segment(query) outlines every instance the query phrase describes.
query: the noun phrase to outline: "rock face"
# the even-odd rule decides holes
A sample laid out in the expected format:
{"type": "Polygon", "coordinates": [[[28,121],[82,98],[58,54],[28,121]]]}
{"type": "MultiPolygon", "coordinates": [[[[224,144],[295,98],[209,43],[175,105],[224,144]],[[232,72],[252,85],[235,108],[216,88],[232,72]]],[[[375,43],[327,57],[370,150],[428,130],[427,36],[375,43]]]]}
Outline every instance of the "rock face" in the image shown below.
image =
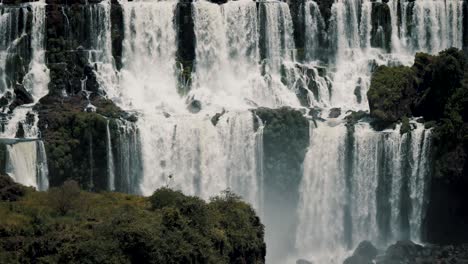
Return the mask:
{"type": "Polygon", "coordinates": [[[374,2],[372,5],[371,21],[372,25],[371,36],[371,46],[386,49],[387,51],[391,51],[391,40],[392,30],[390,9],[387,3],[374,2]]]}
{"type": "Polygon", "coordinates": [[[389,246],[385,251],[378,255],[378,251],[369,241],[363,241],[354,252],[352,256],[346,259],[342,264],[369,264],[373,263],[380,264],[418,264],[441,263],[468,263],[468,244],[455,246],[449,245],[444,246],[432,245],[422,246],[410,241],[399,241],[394,244],[389,246]]]}
{"type": "Polygon", "coordinates": [[[268,241],[278,241],[270,246],[272,250],[277,250],[271,255],[282,254],[281,250],[290,250],[291,245],[294,245],[294,235],[291,231],[294,227],[299,194],[298,193],[299,186],[302,176],[302,164],[304,160],[309,140],[309,122],[300,111],[286,107],[277,109],[260,108],[253,111],[258,116],[265,125],[263,132],[264,166],[264,183],[267,187],[264,196],[265,205],[264,206],[265,214],[270,216],[266,220],[266,225],[275,230],[275,236],[268,241]],[[282,211],[277,209],[282,207],[282,211]]]}
{"type": "Polygon", "coordinates": [[[392,67],[380,66],[372,76],[371,86],[368,92],[369,107],[373,116],[385,122],[394,122],[404,116],[411,116],[411,107],[413,96],[417,93],[414,87],[415,79],[414,73],[411,68],[402,66],[398,67],[392,67]]]}
{"type": "Polygon", "coordinates": [[[405,67],[379,67],[373,75],[368,96],[371,115],[376,118],[388,123],[400,120],[404,121],[405,117],[422,116],[424,120],[433,122],[434,141],[432,150],[434,161],[432,182],[429,193],[430,200],[425,221],[424,239],[433,243],[439,243],[468,242],[468,204],[464,203],[468,198],[465,190],[468,188],[468,171],[467,167],[468,147],[466,140],[468,133],[468,82],[466,75],[466,64],[464,54],[457,49],[449,49],[436,56],[420,53],[416,55],[415,62],[411,68],[405,67]]]}
{"type": "Polygon", "coordinates": [[[20,199],[26,192],[26,187],[22,186],[21,185],[16,183],[8,176],[4,175],[0,175],[0,201],[16,201],[20,199]]]}
{"type": "Polygon", "coordinates": [[[84,112],[83,110],[88,103],[79,96],[61,98],[53,95],[49,95],[41,99],[39,103],[35,107],[39,115],[39,121],[38,126],[42,133],[42,137],[44,142],[48,159],[50,186],[57,186],[69,179],[77,180],[84,189],[101,190],[106,190],[108,185],[107,180],[107,150],[106,133],[108,118],[122,118],[126,117],[125,113],[114,105],[111,101],[102,98],[98,96],[92,97],[90,102],[96,107],[97,112],[93,113],[84,112]]]}
{"type": "Polygon", "coordinates": [[[351,257],[347,258],[343,263],[344,264],[372,264],[378,253],[378,251],[371,242],[367,241],[362,241],[358,246],[351,257]]]}
{"type": "Polygon", "coordinates": [[[432,245],[423,247],[410,241],[399,241],[395,244],[390,246],[383,255],[378,257],[376,261],[377,264],[387,264],[412,263],[416,264],[433,263],[468,263],[468,245],[450,246],[440,246],[432,245]]]}

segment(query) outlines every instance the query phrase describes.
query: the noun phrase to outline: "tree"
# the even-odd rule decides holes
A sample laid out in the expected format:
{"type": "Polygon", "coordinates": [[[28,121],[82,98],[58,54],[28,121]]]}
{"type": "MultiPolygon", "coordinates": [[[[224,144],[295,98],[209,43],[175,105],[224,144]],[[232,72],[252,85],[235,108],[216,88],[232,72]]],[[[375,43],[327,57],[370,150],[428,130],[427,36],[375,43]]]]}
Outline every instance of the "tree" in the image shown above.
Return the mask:
{"type": "Polygon", "coordinates": [[[51,188],[48,193],[48,198],[50,206],[55,210],[61,215],[66,215],[69,211],[74,209],[78,206],[80,199],[81,193],[80,188],[77,182],[72,180],[68,180],[63,183],[63,185],[59,187],[51,188]]]}

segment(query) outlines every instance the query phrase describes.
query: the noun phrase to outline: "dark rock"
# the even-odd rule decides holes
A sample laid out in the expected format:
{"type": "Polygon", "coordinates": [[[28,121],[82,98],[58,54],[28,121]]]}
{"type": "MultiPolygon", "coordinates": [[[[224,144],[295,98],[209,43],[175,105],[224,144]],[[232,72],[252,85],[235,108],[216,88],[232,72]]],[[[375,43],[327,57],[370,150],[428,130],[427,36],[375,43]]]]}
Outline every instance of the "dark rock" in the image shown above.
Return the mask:
{"type": "Polygon", "coordinates": [[[175,11],[175,20],[177,31],[177,61],[180,67],[178,82],[178,88],[180,94],[187,94],[191,86],[191,75],[196,55],[195,50],[195,38],[194,23],[192,15],[192,6],[191,1],[182,1],[177,4],[175,11]]]}
{"type": "Polygon", "coordinates": [[[353,256],[354,255],[358,255],[372,260],[377,256],[378,252],[377,248],[369,241],[364,241],[360,243],[354,252],[353,256]]]}
{"type": "Polygon", "coordinates": [[[19,122],[17,126],[17,131],[15,137],[18,138],[24,138],[25,136],[24,126],[23,123],[19,122]]]}
{"type": "Polygon", "coordinates": [[[224,110],[220,113],[216,113],[211,119],[212,124],[215,126],[216,126],[218,122],[222,115],[223,115],[227,112],[223,109],[224,110]]]}
{"type": "Polygon", "coordinates": [[[341,108],[334,108],[330,109],[329,116],[327,117],[332,118],[338,118],[341,114],[341,108]]]}
{"type": "Polygon", "coordinates": [[[30,93],[25,89],[23,85],[18,85],[20,84],[16,85],[14,90],[15,98],[14,103],[15,101],[17,105],[28,104],[33,103],[34,101],[34,99],[30,93]]]}
{"type": "Polygon", "coordinates": [[[360,121],[361,120],[365,118],[369,118],[370,117],[368,113],[363,111],[359,111],[357,112],[353,111],[349,112],[348,110],[347,114],[348,114],[345,118],[347,122],[348,125],[353,125],[360,121]]]}
{"type": "Polygon", "coordinates": [[[345,264],[373,264],[372,260],[370,260],[362,256],[357,255],[353,255],[345,259],[346,260],[342,263],[345,264]]]}
{"type": "Polygon", "coordinates": [[[390,122],[395,122],[403,116],[412,116],[411,108],[413,97],[416,95],[416,91],[414,87],[415,80],[415,76],[414,72],[411,68],[402,66],[398,67],[392,67],[380,66],[372,76],[370,89],[367,93],[371,115],[383,122],[392,123],[390,122]]]}
{"type": "Polygon", "coordinates": [[[390,9],[386,2],[381,3],[377,2],[372,3],[371,21],[372,25],[371,34],[371,45],[374,47],[383,48],[390,52],[391,49],[391,37],[392,33],[391,16],[390,9]]]}
{"type": "Polygon", "coordinates": [[[25,195],[26,191],[26,188],[16,183],[8,176],[4,175],[0,175],[0,201],[16,201],[18,200],[25,195]]]}
{"type": "Polygon", "coordinates": [[[301,259],[300,259],[296,261],[296,264],[313,264],[313,262],[307,260],[301,259]]]}
{"type": "Polygon", "coordinates": [[[194,100],[196,99],[192,100],[191,100],[187,106],[187,109],[192,113],[197,113],[201,111],[202,107],[202,103],[198,100],[194,100]]]}
{"type": "MultiPolygon", "coordinates": [[[[290,232],[294,226],[290,224],[296,222],[295,218],[299,196],[299,188],[302,177],[302,166],[309,143],[309,120],[298,110],[286,107],[277,109],[259,108],[252,111],[261,119],[264,125],[263,134],[264,160],[264,174],[270,176],[265,178],[265,189],[264,196],[265,204],[264,206],[265,214],[270,216],[266,220],[266,225],[277,231],[272,239],[275,243],[268,245],[274,248],[281,248],[287,250],[292,250],[291,245],[294,245],[294,234],[290,232]],[[284,208],[279,211],[278,208],[284,208]]],[[[282,254],[282,252],[274,252],[272,256],[278,255],[282,254]]]]}
{"type": "Polygon", "coordinates": [[[349,257],[342,263],[347,264],[372,264],[378,253],[378,251],[372,243],[368,241],[362,241],[358,246],[351,257],[349,257]]]}

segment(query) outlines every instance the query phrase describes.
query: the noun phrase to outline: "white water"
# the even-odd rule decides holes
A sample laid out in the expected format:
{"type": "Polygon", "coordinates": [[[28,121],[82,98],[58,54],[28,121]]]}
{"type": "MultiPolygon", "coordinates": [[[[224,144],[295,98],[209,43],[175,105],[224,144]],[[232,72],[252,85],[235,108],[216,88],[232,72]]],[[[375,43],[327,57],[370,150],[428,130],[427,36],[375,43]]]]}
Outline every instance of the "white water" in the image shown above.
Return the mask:
{"type": "Polygon", "coordinates": [[[6,163],[6,173],[16,182],[28,186],[30,186],[42,191],[47,190],[49,185],[48,180],[48,172],[44,146],[42,141],[26,141],[6,145],[7,154],[6,163]]]}
{"type": "Polygon", "coordinates": [[[37,174],[36,172],[37,186],[38,190],[43,191],[48,190],[49,186],[49,182],[48,175],[49,171],[48,168],[47,157],[45,147],[43,141],[38,141],[36,142],[37,150],[37,163],[36,168],[37,174]]]}
{"type": "MultiPolygon", "coordinates": [[[[38,2],[29,3],[28,6],[16,7],[4,7],[0,3],[0,13],[3,13],[0,18],[0,32],[2,36],[7,36],[0,40],[0,92],[2,96],[7,92],[13,93],[14,84],[12,78],[16,78],[13,74],[6,69],[8,59],[12,56],[17,55],[22,56],[29,52],[31,57],[28,70],[23,78],[21,83],[24,87],[33,97],[34,103],[18,107],[7,119],[2,121],[5,125],[5,129],[1,132],[2,137],[14,138],[18,129],[19,123],[22,123],[25,131],[25,137],[32,138],[37,138],[39,135],[37,127],[37,116],[32,124],[28,124],[26,121],[27,114],[38,115],[31,110],[35,103],[42,97],[48,93],[49,74],[49,70],[45,64],[45,4],[42,0],[38,2]],[[26,31],[29,25],[27,20],[29,13],[32,17],[31,25],[31,32],[26,31]],[[26,46],[22,44],[29,34],[30,40],[30,47],[26,46]],[[20,11],[23,15],[23,19],[20,22],[20,11]]],[[[6,113],[6,108],[1,110],[6,113]]]]}
{"type": "Polygon", "coordinates": [[[31,45],[32,58],[29,67],[29,71],[25,76],[23,80],[23,84],[28,92],[30,92],[36,102],[48,93],[48,85],[50,80],[49,71],[45,63],[45,12],[46,4],[42,1],[30,3],[32,10],[33,19],[32,20],[31,45]]]}
{"type": "Polygon", "coordinates": [[[305,56],[307,61],[311,61],[319,59],[319,52],[320,44],[319,42],[321,35],[325,32],[321,32],[324,30],[325,22],[320,12],[318,4],[314,1],[310,0],[305,2],[305,12],[304,16],[305,24],[305,56]]]}
{"type": "MultiPolygon", "coordinates": [[[[332,70],[333,78],[332,106],[358,110],[368,110],[366,94],[369,87],[373,64],[382,65],[390,65],[401,64],[410,66],[413,62],[414,54],[419,51],[435,53],[450,47],[462,48],[463,26],[463,15],[462,8],[463,1],[455,0],[444,1],[440,0],[403,1],[398,11],[398,2],[393,0],[389,2],[392,32],[390,53],[375,47],[371,47],[370,43],[372,26],[371,19],[372,5],[370,1],[346,0],[337,0],[333,5],[329,36],[334,50],[335,58],[332,70]],[[362,100],[359,102],[354,94],[356,87],[359,87],[362,100]],[[402,16],[400,26],[397,15],[399,10],[403,14],[411,14],[402,16]]],[[[306,25],[307,30],[312,31],[316,28],[317,15],[312,15],[312,23],[306,25]]]]}
{"type": "Polygon", "coordinates": [[[112,143],[111,139],[111,135],[109,125],[109,120],[107,120],[106,130],[106,134],[107,146],[106,144],[107,150],[107,160],[108,180],[108,188],[111,192],[115,190],[115,172],[114,161],[112,143]]]}
{"type": "Polygon", "coordinates": [[[215,127],[211,122],[210,118],[194,118],[189,116],[159,117],[144,123],[140,123],[142,134],[143,146],[149,146],[143,148],[144,166],[144,177],[141,186],[143,195],[149,195],[157,188],[165,186],[181,190],[186,194],[199,196],[206,199],[228,188],[240,195],[256,207],[259,201],[256,160],[256,136],[253,126],[253,115],[249,112],[228,112],[223,115],[215,127]]]}
{"type": "Polygon", "coordinates": [[[177,93],[177,82],[175,70],[176,34],[173,18],[176,1],[158,2],[149,2],[137,1],[121,3],[124,13],[124,32],[125,36],[123,46],[123,67],[120,73],[120,99],[125,107],[131,109],[136,109],[152,113],[161,111],[176,112],[184,108],[183,100],[177,93]]]}
{"type": "MultiPolygon", "coordinates": [[[[192,87],[188,95],[178,95],[176,62],[177,30],[173,20],[177,2],[122,1],[124,19],[123,68],[115,75],[110,49],[108,9],[99,11],[103,21],[97,23],[97,50],[106,51],[89,60],[109,66],[108,71],[98,67],[98,77],[109,96],[123,108],[138,112],[138,130],[122,124],[118,142],[108,134],[108,149],[121,148],[119,153],[108,160],[110,183],[115,182],[115,189],[150,195],[156,188],[167,186],[181,190],[186,193],[207,198],[229,187],[254,205],[262,214],[263,172],[263,126],[254,132],[252,115],[247,109],[259,106],[277,107],[285,105],[299,107],[295,94],[301,86],[306,87],[308,105],[326,108],[335,107],[358,110],[368,110],[366,94],[370,84],[371,73],[375,65],[411,65],[415,51],[423,50],[433,53],[443,48],[462,45],[461,1],[416,1],[412,18],[415,22],[410,35],[405,32],[410,18],[404,16],[400,26],[396,18],[398,7],[394,1],[389,2],[392,19],[392,43],[390,52],[371,46],[371,1],[337,0],[333,6],[328,36],[332,44],[327,77],[319,75],[316,61],[324,56],[318,42],[323,21],[315,2],[309,1],[305,3],[306,39],[306,63],[299,64],[296,60],[292,20],[288,5],[278,1],[255,2],[244,0],[218,5],[199,0],[192,4],[196,43],[196,59],[192,74],[192,87]],[[187,112],[186,104],[195,99],[201,101],[202,111],[196,114],[187,112]],[[227,110],[215,127],[211,122],[212,114],[227,110]],[[127,158],[140,152],[142,160],[127,158]],[[355,96],[358,91],[361,97],[360,102],[355,96]]],[[[339,263],[347,252],[365,238],[379,245],[406,236],[418,241],[425,208],[425,191],[429,172],[427,155],[430,151],[430,132],[419,127],[410,134],[401,136],[398,131],[375,132],[363,124],[357,125],[351,145],[344,124],[332,127],[322,124],[312,131],[311,145],[306,157],[298,216],[300,221],[296,237],[296,244],[299,254],[322,263],[339,263]],[[405,214],[400,205],[401,199],[410,199],[411,209],[405,214]],[[380,191],[382,177],[388,181],[387,190],[380,191]],[[401,226],[403,216],[407,218],[408,226],[401,226]]],[[[411,7],[406,3],[401,6],[403,15],[411,7]]]]}
{"type": "Polygon", "coordinates": [[[328,263],[333,263],[333,258],[338,263],[337,259],[338,255],[330,254],[331,249],[341,249],[344,238],[344,230],[343,223],[344,215],[343,209],[345,201],[345,181],[344,177],[345,147],[346,129],[344,125],[340,125],[336,127],[329,127],[325,125],[315,129],[311,129],[311,134],[310,145],[305,159],[304,168],[304,175],[300,186],[300,198],[298,208],[299,223],[297,228],[296,245],[301,256],[313,254],[313,261],[322,260],[325,264],[324,258],[329,257],[328,263]]]}
{"type": "Polygon", "coordinates": [[[296,246],[299,256],[308,258],[317,263],[341,263],[349,250],[354,249],[362,240],[369,240],[380,247],[398,239],[410,238],[414,241],[420,241],[421,225],[425,212],[426,194],[429,178],[430,130],[425,130],[422,124],[412,124],[415,128],[410,133],[400,135],[399,129],[376,132],[364,123],[356,125],[354,133],[349,135],[344,125],[332,127],[320,122],[318,128],[312,128],[311,141],[304,165],[304,174],[301,186],[298,213],[299,222],[296,237],[296,246]],[[408,200],[409,212],[407,216],[401,209],[401,199],[408,200]],[[405,219],[410,223],[406,228],[401,223],[405,219]],[[409,188],[409,193],[405,194],[404,189],[409,188]]]}

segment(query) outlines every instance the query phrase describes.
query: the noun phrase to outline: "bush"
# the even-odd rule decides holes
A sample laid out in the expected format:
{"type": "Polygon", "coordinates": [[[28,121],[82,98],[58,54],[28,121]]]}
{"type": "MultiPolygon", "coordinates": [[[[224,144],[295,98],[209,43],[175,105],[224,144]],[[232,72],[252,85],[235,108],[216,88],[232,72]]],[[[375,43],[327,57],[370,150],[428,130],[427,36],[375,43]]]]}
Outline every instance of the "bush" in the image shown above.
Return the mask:
{"type": "Polygon", "coordinates": [[[80,188],[77,182],[72,180],[68,180],[63,183],[63,186],[51,188],[48,193],[48,201],[51,207],[55,210],[61,215],[66,215],[70,211],[77,208],[80,202],[80,195],[81,193],[80,188]]]}

